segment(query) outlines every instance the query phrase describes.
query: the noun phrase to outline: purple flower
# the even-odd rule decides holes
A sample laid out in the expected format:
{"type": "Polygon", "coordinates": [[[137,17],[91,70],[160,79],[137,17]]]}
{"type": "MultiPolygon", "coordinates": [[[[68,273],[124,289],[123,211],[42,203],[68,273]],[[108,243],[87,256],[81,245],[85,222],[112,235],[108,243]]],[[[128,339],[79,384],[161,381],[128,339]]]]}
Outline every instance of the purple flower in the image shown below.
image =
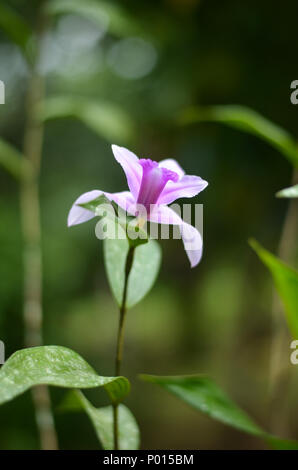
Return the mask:
{"type": "Polygon", "coordinates": [[[192,197],[196,195],[209,184],[199,177],[186,175],[178,163],[172,159],[168,159],[158,162],[147,159],[140,159],[134,154],[125,148],[113,145],[112,149],[116,160],[122,167],[126,175],[129,191],[111,193],[95,190],[82,194],[74,203],[68,215],[68,226],[79,224],[92,219],[96,214],[77,205],[92,201],[102,194],[115,203],[131,215],[138,216],[140,204],[145,209],[147,221],[163,224],[178,225],[180,230],[185,249],[192,267],[196,266],[200,261],[202,253],[202,239],[198,229],[183,221],[181,217],[167,205],[179,198],[192,197]]]}

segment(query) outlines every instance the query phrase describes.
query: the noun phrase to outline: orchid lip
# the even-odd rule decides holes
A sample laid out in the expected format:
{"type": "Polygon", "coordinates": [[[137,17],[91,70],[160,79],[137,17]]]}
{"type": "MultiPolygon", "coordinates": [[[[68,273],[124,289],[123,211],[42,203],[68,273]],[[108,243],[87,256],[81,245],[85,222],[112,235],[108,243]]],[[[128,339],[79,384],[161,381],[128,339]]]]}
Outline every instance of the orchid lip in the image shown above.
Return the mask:
{"type": "Polygon", "coordinates": [[[142,167],[143,173],[138,196],[137,200],[137,204],[142,204],[148,211],[150,208],[150,206],[156,204],[162,192],[168,181],[172,181],[177,182],[179,178],[178,174],[168,169],[159,166],[158,162],[147,159],[140,159],[139,162],[142,167]]]}

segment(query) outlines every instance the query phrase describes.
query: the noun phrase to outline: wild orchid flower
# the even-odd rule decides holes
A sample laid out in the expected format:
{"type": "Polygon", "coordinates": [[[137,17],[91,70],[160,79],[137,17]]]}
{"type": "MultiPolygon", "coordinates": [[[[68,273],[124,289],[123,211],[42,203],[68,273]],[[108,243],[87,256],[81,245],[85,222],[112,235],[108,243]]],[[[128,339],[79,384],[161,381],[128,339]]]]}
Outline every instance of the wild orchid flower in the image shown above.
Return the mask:
{"type": "MultiPolygon", "coordinates": [[[[158,162],[147,159],[140,159],[133,153],[125,148],[113,145],[112,149],[116,160],[122,167],[126,175],[129,191],[110,193],[98,190],[90,191],[81,195],[74,203],[68,215],[68,226],[79,224],[94,218],[94,213],[78,205],[89,202],[102,195],[114,202],[124,210],[135,217],[139,214],[138,208],[142,206],[145,210],[147,220],[154,223],[179,226],[180,231],[184,246],[192,267],[196,266],[200,261],[202,253],[202,239],[198,230],[186,222],[172,209],[167,205],[178,199],[193,197],[207,187],[208,183],[198,176],[188,176],[174,159],[166,159],[158,162]]],[[[142,218],[144,213],[142,209],[142,218]]]]}

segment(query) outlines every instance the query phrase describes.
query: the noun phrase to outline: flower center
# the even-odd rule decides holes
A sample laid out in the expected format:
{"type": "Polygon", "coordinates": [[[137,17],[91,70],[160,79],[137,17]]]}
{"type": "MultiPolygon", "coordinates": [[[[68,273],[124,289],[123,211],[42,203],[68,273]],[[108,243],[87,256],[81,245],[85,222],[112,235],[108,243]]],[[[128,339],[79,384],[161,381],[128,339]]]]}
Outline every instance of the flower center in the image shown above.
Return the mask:
{"type": "Polygon", "coordinates": [[[162,192],[166,184],[170,180],[176,182],[179,178],[178,174],[172,171],[165,168],[159,167],[158,163],[149,159],[140,159],[139,162],[143,169],[143,173],[139,192],[137,200],[137,204],[141,204],[145,207],[147,211],[150,210],[150,205],[156,204],[160,195],[162,192]]]}

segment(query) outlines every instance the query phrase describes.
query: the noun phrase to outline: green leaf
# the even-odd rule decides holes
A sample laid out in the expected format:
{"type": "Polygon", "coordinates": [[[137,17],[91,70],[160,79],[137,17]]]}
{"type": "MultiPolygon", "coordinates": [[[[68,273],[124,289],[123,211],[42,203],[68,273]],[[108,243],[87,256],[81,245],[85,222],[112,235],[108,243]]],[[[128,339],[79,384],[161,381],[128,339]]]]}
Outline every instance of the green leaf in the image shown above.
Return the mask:
{"type": "MultiPolygon", "coordinates": [[[[161,251],[157,242],[151,239],[148,243],[139,246],[135,248],[132,267],[129,275],[126,307],[130,308],[140,301],[146,295],[153,285],[159,270],[161,259],[161,251]]],[[[119,305],[121,305],[123,294],[125,275],[125,268],[126,260],[129,249],[129,244],[127,239],[110,239],[108,238],[104,240],[104,256],[106,269],[110,286],[113,293],[119,305]]]]}
{"type": "Polygon", "coordinates": [[[0,3],[0,28],[4,31],[11,41],[18,45],[21,49],[26,57],[30,60],[33,50],[30,51],[30,42],[33,43],[33,35],[32,31],[30,27],[18,13],[12,9],[0,3]]]}
{"type": "Polygon", "coordinates": [[[115,35],[124,36],[139,34],[140,30],[137,23],[120,5],[102,0],[98,1],[92,0],[84,0],[83,2],[80,0],[53,0],[49,2],[48,1],[47,12],[52,15],[57,15],[71,13],[80,15],[88,19],[99,26],[101,28],[107,24],[109,31],[115,35]]]}
{"type": "Polygon", "coordinates": [[[283,154],[294,166],[298,166],[298,150],[296,142],[288,132],[282,128],[248,107],[236,105],[224,105],[202,108],[196,107],[187,109],[180,118],[180,123],[185,124],[207,121],[219,122],[251,134],[257,136],[267,142],[283,154]]]}
{"type": "Polygon", "coordinates": [[[276,193],[276,196],[280,198],[297,198],[298,196],[298,184],[294,185],[294,186],[283,189],[276,193]]]}
{"type": "Polygon", "coordinates": [[[157,384],[161,386],[198,410],[226,424],[251,434],[258,434],[263,432],[260,427],[253,422],[249,416],[230,400],[220,388],[208,377],[199,375],[187,376],[165,376],[141,375],[141,379],[145,381],[157,384]]]}
{"type": "Polygon", "coordinates": [[[81,207],[82,207],[96,214],[98,214],[100,207],[100,206],[105,205],[111,206],[112,209],[113,207],[109,199],[103,194],[93,200],[86,203],[80,204],[77,205],[81,207]]]}
{"type": "Polygon", "coordinates": [[[249,241],[250,245],[271,273],[277,290],[284,304],[288,325],[294,339],[298,338],[298,271],[283,262],[261,246],[257,241],[253,239],[249,241]]]}
{"type": "Polygon", "coordinates": [[[114,104],[105,102],[97,102],[82,98],[65,96],[47,98],[43,103],[40,110],[40,118],[45,121],[62,118],[74,118],[79,120],[101,137],[109,141],[122,142],[127,142],[131,140],[134,134],[134,125],[129,115],[118,106],[114,104]]]}
{"type": "Polygon", "coordinates": [[[67,348],[60,346],[43,346],[20,350],[14,353],[5,363],[0,371],[0,404],[4,403],[11,400],[34,386],[44,384],[69,388],[91,388],[103,386],[114,403],[121,401],[126,396],[129,391],[130,386],[128,380],[124,377],[105,377],[99,376],[83,358],[73,351],[67,348]]]}
{"type": "Polygon", "coordinates": [[[283,440],[269,434],[263,430],[240,408],[221,390],[213,380],[203,375],[177,376],[159,376],[143,374],[139,377],[145,381],[159,385],[185,402],[194,408],[225,424],[233,427],[239,430],[253,435],[262,438],[275,448],[282,449],[298,449],[298,442],[289,440],[283,440]]]}
{"type": "Polygon", "coordinates": [[[267,435],[265,438],[269,446],[276,450],[298,450],[298,442],[294,440],[286,439],[282,439],[271,435],[267,435]]]}
{"type": "Polygon", "coordinates": [[[27,176],[30,172],[31,166],[28,160],[16,149],[11,145],[2,139],[0,139],[0,165],[6,169],[11,175],[17,179],[21,179],[27,176]]]}
{"type": "MultiPolygon", "coordinates": [[[[78,411],[82,410],[86,412],[90,419],[93,425],[98,438],[105,450],[114,450],[113,421],[113,407],[110,406],[98,408],[94,407],[80,391],[73,391],[69,392],[59,409],[63,411],[78,411]]],[[[119,443],[119,450],[136,450],[139,448],[140,440],[140,435],[138,425],[134,417],[128,408],[121,404],[118,408],[119,443]]]]}

